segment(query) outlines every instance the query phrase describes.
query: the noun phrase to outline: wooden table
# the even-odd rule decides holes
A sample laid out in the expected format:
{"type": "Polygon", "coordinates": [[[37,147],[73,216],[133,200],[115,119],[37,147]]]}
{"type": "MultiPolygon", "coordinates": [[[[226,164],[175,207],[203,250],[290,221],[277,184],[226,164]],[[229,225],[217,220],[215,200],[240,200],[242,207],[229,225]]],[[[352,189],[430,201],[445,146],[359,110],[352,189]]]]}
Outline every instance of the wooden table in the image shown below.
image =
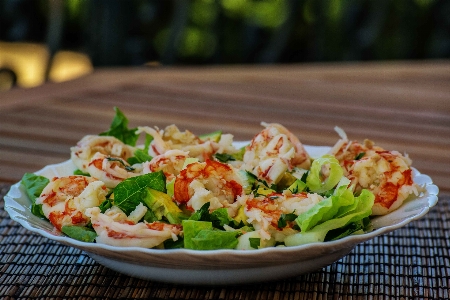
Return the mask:
{"type": "MultiPolygon", "coordinates": [[[[130,127],[144,125],[164,127],[175,122],[181,130],[188,129],[198,134],[219,130],[233,134],[236,140],[248,140],[261,130],[260,122],[278,122],[290,129],[304,144],[332,146],[339,138],[333,127],[342,127],[351,139],[362,140],[368,137],[384,148],[408,153],[417,169],[431,176],[440,189],[440,204],[450,193],[450,60],[439,61],[285,65],[131,68],[97,69],[93,74],[65,83],[48,83],[34,89],[16,89],[0,94],[0,181],[6,193],[9,184],[19,181],[24,173],[38,170],[46,165],[70,159],[69,148],[85,135],[99,133],[108,129],[114,115],[113,106],[119,107],[130,120],[130,127]]],[[[251,287],[241,288],[239,294],[224,294],[219,291],[209,292],[210,299],[263,299],[264,294],[287,299],[308,299],[299,297],[305,288],[282,282],[272,286],[276,291],[266,290],[256,296],[251,287]],[[295,290],[295,294],[282,293],[282,289],[295,290]]],[[[193,293],[191,288],[176,292],[165,284],[165,294],[153,297],[160,299],[204,299],[206,291],[193,293]]],[[[30,292],[39,293],[46,285],[36,283],[40,277],[24,286],[17,282],[12,285],[20,290],[7,290],[13,295],[30,292]]],[[[410,294],[425,297],[449,295],[436,290],[443,287],[438,281],[426,294],[427,286],[411,287],[410,294]]],[[[32,235],[31,241],[39,240],[63,257],[73,255],[69,247],[57,246],[50,241],[32,235]]],[[[21,230],[5,215],[3,221],[4,235],[10,239],[21,230]]],[[[330,266],[321,276],[309,275],[301,280],[315,280],[318,285],[330,279],[336,266],[330,266]]],[[[97,282],[93,289],[74,295],[91,297],[105,286],[97,282]]],[[[381,297],[385,291],[379,290],[369,282],[363,282],[364,286],[381,297]]],[[[37,276],[32,269],[21,275],[9,269],[10,276],[37,276]]],[[[443,242],[441,258],[448,262],[448,246],[443,242]]],[[[93,261],[88,261],[95,272],[108,272],[93,261]]],[[[66,282],[48,295],[61,296],[66,282]]],[[[409,278],[399,278],[414,284],[417,273],[416,269],[409,278]]],[[[317,285],[315,295],[332,296],[331,290],[318,292],[317,285]]],[[[132,280],[123,275],[113,273],[111,283],[118,278],[132,280]]],[[[448,264],[444,263],[438,266],[449,276],[448,264]]],[[[0,271],[12,268],[9,259],[0,271]]],[[[157,284],[147,283],[146,288],[161,288],[157,284]]],[[[75,277],[74,282],[87,281],[86,277],[75,277]]],[[[417,229],[409,227],[404,233],[407,240],[409,231],[417,229]]],[[[433,218],[448,218],[448,212],[433,218]]],[[[89,259],[76,251],[81,260],[89,259]]],[[[433,219],[424,223],[434,227],[433,219]]],[[[361,289],[356,285],[350,285],[351,289],[361,289]]],[[[399,291],[392,289],[391,297],[399,291]]],[[[393,282],[385,282],[387,289],[393,282]]],[[[122,296],[124,291],[114,290],[122,296]]],[[[397,283],[400,288],[407,283],[397,283]]],[[[392,263],[385,260],[386,267],[392,263]]],[[[379,242],[388,242],[380,238],[379,242]]]]}
{"type": "Polygon", "coordinates": [[[337,126],[343,128],[351,139],[371,139],[383,147],[409,153],[415,167],[432,177],[443,192],[450,192],[450,61],[436,62],[410,62],[257,66],[230,66],[226,67],[110,69],[96,70],[92,75],[60,84],[47,84],[33,89],[23,90],[19,89],[0,94],[0,181],[17,182],[25,172],[34,171],[48,164],[69,159],[69,148],[85,135],[98,133],[108,129],[114,113],[113,106],[118,106],[130,119],[130,126],[145,125],[162,127],[174,123],[182,129],[188,129],[198,134],[221,129],[234,135],[236,140],[248,140],[261,130],[260,122],[280,122],[296,134],[305,145],[333,145],[339,138],[333,128],[337,126]]]}

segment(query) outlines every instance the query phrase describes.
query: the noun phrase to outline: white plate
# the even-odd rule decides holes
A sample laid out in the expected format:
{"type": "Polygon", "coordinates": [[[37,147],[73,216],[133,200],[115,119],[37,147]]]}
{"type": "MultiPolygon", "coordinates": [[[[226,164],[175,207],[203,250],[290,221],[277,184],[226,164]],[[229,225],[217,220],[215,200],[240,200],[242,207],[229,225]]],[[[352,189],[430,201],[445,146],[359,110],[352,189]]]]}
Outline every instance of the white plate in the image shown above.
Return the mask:
{"type": "MultiPolygon", "coordinates": [[[[358,244],[399,228],[425,215],[437,202],[438,188],[432,182],[430,177],[420,173],[414,169],[413,175],[414,181],[424,187],[424,192],[418,197],[406,200],[400,208],[387,215],[373,218],[372,223],[374,228],[372,232],[360,235],[354,235],[335,241],[291,247],[268,248],[248,251],[242,250],[220,250],[200,251],[185,249],[158,250],[133,247],[121,248],[102,244],[81,242],[67,237],[55,231],[51,224],[33,215],[30,210],[30,201],[20,183],[15,183],[5,197],[5,208],[11,218],[19,223],[27,229],[51,239],[82,250],[99,263],[118,272],[136,277],[158,281],[183,284],[204,284],[208,285],[237,284],[273,280],[294,276],[317,270],[330,264],[346,255],[358,244]]],[[[56,165],[50,165],[35,173],[48,177],[71,175],[75,168],[70,160],[56,165]]],[[[319,156],[327,151],[329,147],[306,146],[306,150],[314,157],[319,156]]]]}

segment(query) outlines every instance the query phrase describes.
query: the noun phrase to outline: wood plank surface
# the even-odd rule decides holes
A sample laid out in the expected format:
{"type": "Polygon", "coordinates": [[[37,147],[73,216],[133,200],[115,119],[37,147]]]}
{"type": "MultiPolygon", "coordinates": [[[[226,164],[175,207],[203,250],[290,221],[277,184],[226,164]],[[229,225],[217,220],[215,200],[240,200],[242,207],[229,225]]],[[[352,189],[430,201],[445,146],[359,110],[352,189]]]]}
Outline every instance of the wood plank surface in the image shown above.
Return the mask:
{"type": "Polygon", "coordinates": [[[69,148],[85,135],[98,133],[107,129],[114,115],[113,107],[118,106],[130,120],[130,126],[146,125],[163,127],[175,123],[181,130],[188,129],[198,134],[219,130],[233,134],[236,140],[249,140],[262,129],[260,122],[278,122],[290,129],[304,144],[332,146],[338,139],[334,126],[342,127],[351,139],[361,140],[369,138],[384,148],[408,153],[417,169],[432,177],[443,193],[450,193],[450,61],[440,61],[278,65],[100,69],[88,76],[64,83],[48,83],[34,89],[15,89],[0,94],[0,182],[14,182],[19,181],[24,172],[33,172],[48,164],[64,161],[70,157],[69,148]]]}

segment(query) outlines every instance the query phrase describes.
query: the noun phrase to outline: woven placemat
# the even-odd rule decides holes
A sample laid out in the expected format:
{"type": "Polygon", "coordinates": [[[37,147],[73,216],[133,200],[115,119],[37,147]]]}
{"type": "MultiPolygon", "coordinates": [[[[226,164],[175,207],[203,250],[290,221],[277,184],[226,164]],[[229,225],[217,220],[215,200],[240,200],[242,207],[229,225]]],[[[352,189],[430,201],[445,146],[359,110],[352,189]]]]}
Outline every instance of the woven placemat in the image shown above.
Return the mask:
{"type": "Polygon", "coordinates": [[[225,286],[189,286],[161,283],[137,279],[118,273],[100,265],[80,250],[57,243],[41,236],[30,232],[17,223],[11,220],[5,211],[3,197],[9,189],[9,185],[0,183],[0,299],[206,299],[368,299],[450,299],[450,241],[449,237],[450,195],[441,196],[438,203],[425,217],[389,234],[375,238],[358,246],[348,255],[331,265],[316,272],[275,282],[267,282],[249,285],[225,286]]]}

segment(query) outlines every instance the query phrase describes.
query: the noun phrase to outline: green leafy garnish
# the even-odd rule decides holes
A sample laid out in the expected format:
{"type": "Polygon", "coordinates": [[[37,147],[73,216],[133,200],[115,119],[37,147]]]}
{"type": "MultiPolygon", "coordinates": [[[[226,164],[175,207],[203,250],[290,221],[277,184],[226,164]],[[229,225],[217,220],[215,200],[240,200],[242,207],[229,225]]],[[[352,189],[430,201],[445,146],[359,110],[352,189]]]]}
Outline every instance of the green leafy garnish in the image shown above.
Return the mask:
{"type": "Polygon", "coordinates": [[[356,233],[364,233],[364,230],[368,227],[366,226],[368,218],[364,218],[363,220],[360,220],[349,224],[342,228],[339,228],[331,230],[326,234],[324,241],[328,241],[337,240],[356,233]]]}
{"type": "Polygon", "coordinates": [[[76,175],[86,176],[90,177],[90,174],[86,172],[81,171],[80,169],[75,169],[77,170],[74,170],[73,174],[76,175]]]}
{"type": "Polygon", "coordinates": [[[259,248],[261,243],[261,239],[259,238],[249,238],[250,246],[255,249],[258,249],[259,248]]]}
{"type": "Polygon", "coordinates": [[[22,178],[21,182],[24,187],[27,194],[32,203],[31,208],[31,213],[41,218],[46,218],[43,213],[41,204],[35,204],[36,200],[40,195],[45,187],[47,186],[50,181],[49,179],[43,176],[38,175],[31,173],[25,173],[22,178]]]}
{"type": "Polygon", "coordinates": [[[238,243],[237,237],[241,234],[239,231],[224,231],[213,228],[212,222],[189,220],[184,220],[182,221],[184,236],[184,247],[188,249],[201,250],[230,249],[234,249],[238,243]]]}
{"type": "Polygon", "coordinates": [[[175,241],[172,239],[167,239],[167,240],[163,242],[164,248],[165,249],[176,249],[183,248],[184,246],[184,239],[180,237],[177,237],[179,238],[175,241]]]}
{"type": "Polygon", "coordinates": [[[128,215],[141,203],[143,198],[144,199],[147,197],[148,189],[149,188],[165,193],[167,188],[165,186],[166,182],[164,173],[161,171],[156,172],[129,178],[119,183],[114,190],[114,204],[120,208],[128,215]]]}
{"type": "Polygon", "coordinates": [[[218,153],[214,154],[214,156],[217,160],[223,163],[225,163],[229,161],[233,161],[237,160],[233,157],[233,155],[225,153],[218,153]]]}
{"type": "Polygon", "coordinates": [[[134,156],[127,159],[127,162],[131,165],[132,165],[149,161],[151,161],[153,157],[149,155],[148,154],[145,150],[139,149],[138,149],[134,152],[134,156]]]}
{"type": "Polygon", "coordinates": [[[105,136],[113,136],[120,140],[126,144],[133,146],[135,146],[139,136],[135,133],[137,129],[136,128],[128,129],[128,120],[118,107],[113,107],[116,113],[109,130],[101,133],[98,135],[105,136]]]}
{"type": "Polygon", "coordinates": [[[107,157],[107,160],[113,162],[118,162],[124,166],[125,170],[129,171],[133,171],[136,169],[126,164],[122,159],[113,157],[107,157]]]}
{"type": "Polygon", "coordinates": [[[221,208],[217,209],[210,213],[209,210],[210,204],[211,203],[207,202],[198,210],[190,216],[189,220],[211,222],[214,228],[223,229],[224,224],[234,228],[242,227],[244,225],[243,222],[238,222],[229,216],[227,208],[221,208]]]}
{"type": "Polygon", "coordinates": [[[198,221],[210,221],[210,217],[209,212],[210,203],[208,202],[207,202],[198,210],[193,213],[190,217],[189,220],[198,221]]]}
{"type": "Polygon", "coordinates": [[[287,226],[287,222],[291,222],[295,220],[296,220],[297,217],[298,216],[292,213],[288,213],[290,214],[281,214],[281,215],[278,221],[278,228],[283,228],[287,226]]]}
{"type": "Polygon", "coordinates": [[[354,159],[354,160],[358,160],[362,158],[365,154],[365,152],[359,152],[361,153],[357,154],[355,158],[354,159]]]}
{"type": "Polygon", "coordinates": [[[97,236],[96,232],[93,230],[86,227],[77,226],[65,225],[66,226],[62,226],[61,231],[65,234],[71,238],[81,241],[86,242],[94,242],[94,241],[97,236]]]}
{"type": "Polygon", "coordinates": [[[296,220],[301,230],[302,231],[306,231],[312,228],[317,225],[331,219],[336,215],[337,215],[340,208],[350,206],[355,203],[355,198],[352,192],[344,186],[341,186],[339,192],[332,196],[321,201],[317,204],[304,213],[298,216],[296,220]]]}
{"type": "Polygon", "coordinates": [[[298,179],[287,188],[291,193],[295,194],[300,193],[306,190],[307,187],[305,182],[302,181],[298,179]]]}
{"type": "MultiPolygon", "coordinates": [[[[365,219],[370,216],[375,196],[369,190],[362,190],[361,194],[357,197],[353,197],[357,204],[354,209],[354,210],[346,212],[345,214],[339,217],[333,217],[313,227],[309,230],[302,229],[301,232],[287,237],[285,241],[286,246],[293,246],[316,242],[323,242],[330,231],[341,228],[343,232],[339,232],[338,236],[343,237],[343,235],[351,234],[354,232],[351,228],[345,228],[350,224],[360,222],[366,223],[365,219]]],[[[303,224],[299,224],[301,228],[303,224]]],[[[299,220],[301,214],[297,220],[299,220]]]]}
{"type": "Polygon", "coordinates": [[[107,199],[103,201],[99,206],[101,213],[103,213],[108,209],[112,207],[112,203],[111,200],[107,199]]]}

